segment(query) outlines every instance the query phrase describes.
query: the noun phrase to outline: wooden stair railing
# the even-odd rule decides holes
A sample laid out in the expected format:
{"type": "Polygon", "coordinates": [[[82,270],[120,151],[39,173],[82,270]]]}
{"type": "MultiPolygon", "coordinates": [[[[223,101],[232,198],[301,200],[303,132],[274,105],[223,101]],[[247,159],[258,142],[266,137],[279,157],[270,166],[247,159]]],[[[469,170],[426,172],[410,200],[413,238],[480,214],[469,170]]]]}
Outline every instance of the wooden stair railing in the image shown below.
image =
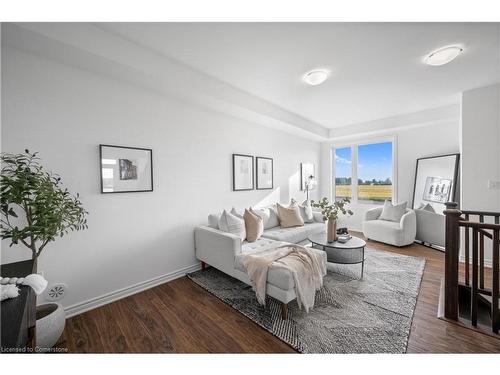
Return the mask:
{"type": "Polygon", "coordinates": [[[457,210],[457,204],[449,201],[444,212],[446,216],[445,263],[444,317],[453,320],[459,320],[460,311],[459,296],[461,289],[471,293],[469,304],[471,325],[478,326],[478,311],[479,301],[489,305],[492,331],[497,334],[500,328],[499,297],[500,299],[499,282],[500,268],[499,264],[500,252],[500,213],[493,212],[462,210],[457,210]],[[485,281],[485,238],[491,240],[492,248],[492,272],[491,287],[487,287],[485,281]],[[460,241],[462,231],[464,240],[464,272],[463,283],[459,281],[460,241]],[[471,221],[471,217],[477,217],[477,221],[471,221]],[[495,223],[486,222],[487,220],[495,223]]]}

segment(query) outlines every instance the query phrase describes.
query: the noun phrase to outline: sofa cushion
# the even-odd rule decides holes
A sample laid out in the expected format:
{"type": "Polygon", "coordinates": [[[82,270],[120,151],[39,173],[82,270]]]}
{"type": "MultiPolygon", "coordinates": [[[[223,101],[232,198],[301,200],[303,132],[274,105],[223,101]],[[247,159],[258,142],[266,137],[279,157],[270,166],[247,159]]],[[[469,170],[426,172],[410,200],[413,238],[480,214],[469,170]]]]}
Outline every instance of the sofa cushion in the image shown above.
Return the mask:
{"type": "Polygon", "coordinates": [[[381,220],[373,220],[369,221],[363,221],[363,231],[364,235],[368,237],[377,241],[385,242],[390,243],[399,243],[401,235],[403,230],[400,226],[400,224],[391,221],[381,220]]]}
{"type": "Polygon", "coordinates": [[[284,228],[278,227],[270,229],[264,231],[262,237],[279,241],[294,243],[298,243],[306,240],[308,236],[312,234],[324,232],[325,231],[325,227],[324,223],[306,223],[305,225],[300,227],[284,228]]]}
{"type": "Polygon", "coordinates": [[[321,211],[314,211],[313,209],[313,222],[322,223],[324,223],[323,215],[321,211]]]}

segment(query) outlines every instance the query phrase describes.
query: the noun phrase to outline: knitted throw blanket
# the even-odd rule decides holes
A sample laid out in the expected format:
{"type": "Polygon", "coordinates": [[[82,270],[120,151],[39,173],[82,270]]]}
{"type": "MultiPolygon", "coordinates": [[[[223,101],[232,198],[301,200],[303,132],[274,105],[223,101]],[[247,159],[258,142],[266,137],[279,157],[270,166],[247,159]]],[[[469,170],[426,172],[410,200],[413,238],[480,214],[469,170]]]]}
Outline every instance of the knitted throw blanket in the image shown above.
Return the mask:
{"type": "Polygon", "coordinates": [[[314,306],[315,294],[323,285],[323,278],[326,274],[326,265],[318,254],[310,249],[299,245],[294,245],[290,244],[281,246],[275,249],[247,255],[243,259],[243,264],[250,279],[258,301],[261,305],[265,304],[267,277],[268,271],[270,267],[281,267],[290,271],[293,276],[299,308],[304,307],[307,313],[314,306]]]}

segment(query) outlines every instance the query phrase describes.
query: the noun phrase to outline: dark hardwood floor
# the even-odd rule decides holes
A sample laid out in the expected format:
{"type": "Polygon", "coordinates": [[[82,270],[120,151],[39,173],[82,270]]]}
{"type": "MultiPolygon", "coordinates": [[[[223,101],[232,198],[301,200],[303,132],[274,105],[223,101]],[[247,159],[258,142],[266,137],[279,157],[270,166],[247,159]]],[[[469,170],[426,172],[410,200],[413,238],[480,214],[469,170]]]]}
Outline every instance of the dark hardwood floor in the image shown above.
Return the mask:
{"type": "MultiPolygon", "coordinates": [[[[184,277],[76,316],[67,320],[65,330],[57,346],[68,348],[70,353],[118,353],[122,352],[143,353],[295,353],[292,348],[189,280],[184,277]]],[[[500,340],[492,337],[437,318],[440,283],[444,273],[444,253],[416,244],[403,248],[397,248],[368,240],[368,246],[376,249],[423,257],[427,259],[420,292],[415,311],[408,346],[408,353],[500,353],[500,340]]]]}

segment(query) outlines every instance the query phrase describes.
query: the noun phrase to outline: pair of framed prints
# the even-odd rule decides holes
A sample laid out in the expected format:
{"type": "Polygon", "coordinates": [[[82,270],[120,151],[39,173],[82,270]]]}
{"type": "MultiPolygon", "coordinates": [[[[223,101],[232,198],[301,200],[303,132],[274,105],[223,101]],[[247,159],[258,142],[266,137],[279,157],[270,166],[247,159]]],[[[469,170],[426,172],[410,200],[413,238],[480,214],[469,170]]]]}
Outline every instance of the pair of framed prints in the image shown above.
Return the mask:
{"type": "Polygon", "coordinates": [[[254,175],[256,181],[255,185],[257,190],[262,190],[273,189],[273,159],[265,157],[255,157],[250,155],[234,154],[232,156],[233,180],[233,191],[254,190],[254,175]],[[256,173],[254,173],[254,158],[255,160],[255,167],[256,173]]]}

